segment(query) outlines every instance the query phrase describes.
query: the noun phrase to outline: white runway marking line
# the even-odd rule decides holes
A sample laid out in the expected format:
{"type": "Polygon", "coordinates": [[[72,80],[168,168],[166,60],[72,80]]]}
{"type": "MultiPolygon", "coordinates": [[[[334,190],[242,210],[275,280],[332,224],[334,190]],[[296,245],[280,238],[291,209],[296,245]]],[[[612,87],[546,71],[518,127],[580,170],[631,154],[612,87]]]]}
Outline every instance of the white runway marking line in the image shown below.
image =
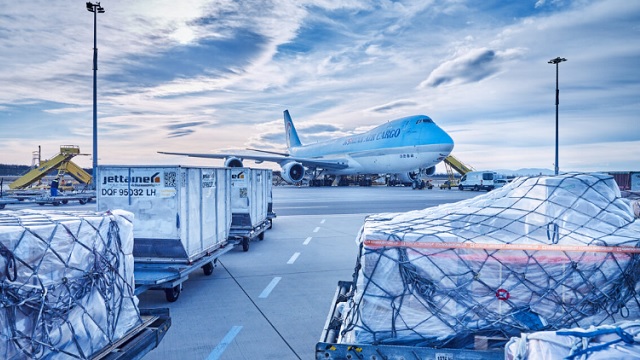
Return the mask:
{"type": "Polygon", "coordinates": [[[324,224],[326,220],[327,219],[322,219],[324,220],[321,220],[320,224],[324,224]]]}
{"type": "Polygon", "coordinates": [[[320,229],[320,227],[316,227],[313,231],[315,233],[317,233],[320,229]]]}
{"type": "Polygon", "coordinates": [[[243,326],[233,326],[218,345],[212,351],[207,359],[208,360],[216,360],[220,358],[229,344],[230,344],[241,330],[243,326]]]}
{"type": "Polygon", "coordinates": [[[274,277],[272,281],[269,284],[263,291],[259,296],[259,298],[267,298],[271,292],[282,278],[280,277],[274,277]]]}
{"type": "Polygon", "coordinates": [[[307,237],[305,241],[304,240],[303,245],[308,245],[312,239],[312,237],[307,237]]]}
{"type": "Polygon", "coordinates": [[[297,253],[294,253],[288,261],[287,264],[293,264],[300,255],[300,252],[295,252],[297,253]]]}

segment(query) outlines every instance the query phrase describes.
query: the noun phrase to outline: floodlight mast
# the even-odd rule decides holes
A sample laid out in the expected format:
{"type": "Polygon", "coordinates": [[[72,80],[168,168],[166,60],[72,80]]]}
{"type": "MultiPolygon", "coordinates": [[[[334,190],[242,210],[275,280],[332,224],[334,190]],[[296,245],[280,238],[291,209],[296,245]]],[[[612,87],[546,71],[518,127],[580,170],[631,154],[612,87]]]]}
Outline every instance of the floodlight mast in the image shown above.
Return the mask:
{"type": "Polygon", "coordinates": [[[559,148],[558,150],[559,144],[559,132],[558,127],[559,123],[558,118],[559,94],[559,85],[558,78],[559,72],[558,74],[559,63],[563,62],[568,60],[565,58],[558,57],[548,61],[549,64],[556,64],[556,85],[555,108],[555,121],[556,125],[555,132],[555,175],[559,175],[559,148]]]}
{"type": "Polygon", "coordinates": [[[97,174],[98,147],[97,132],[97,68],[98,70],[97,62],[98,55],[97,44],[97,13],[105,13],[105,9],[101,6],[99,2],[94,3],[86,2],[86,6],[88,11],[93,13],[94,17],[94,36],[93,59],[93,150],[92,173],[92,184],[94,189],[96,188],[97,174]]]}

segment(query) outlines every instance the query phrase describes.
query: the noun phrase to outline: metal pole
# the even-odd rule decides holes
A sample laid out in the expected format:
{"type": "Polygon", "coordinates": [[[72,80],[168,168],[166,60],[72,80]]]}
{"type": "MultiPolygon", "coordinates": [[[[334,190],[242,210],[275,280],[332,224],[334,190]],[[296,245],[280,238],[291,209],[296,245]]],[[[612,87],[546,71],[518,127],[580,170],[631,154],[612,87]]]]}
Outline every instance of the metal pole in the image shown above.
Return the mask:
{"type": "Polygon", "coordinates": [[[555,175],[559,175],[559,122],[558,118],[559,98],[559,63],[568,60],[564,58],[558,57],[547,62],[550,64],[556,64],[556,82],[555,105],[555,175]]]}
{"type": "Polygon", "coordinates": [[[559,64],[560,63],[556,62],[556,89],[555,112],[555,175],[559,175],[559,122],[558,118],[559,98],[559,83],[558,79],[559,71],[559,64]]]}
{"type": "Polygon", "coordinates": [[[97,123],[97,56],[98,58],[97,49],[97,9],[94,8],[93,15],[94,13],[94,37],[93,60],[93,147],[92,178],[93,188],[96,188],[97,175],[98,155],[97,123]]]}

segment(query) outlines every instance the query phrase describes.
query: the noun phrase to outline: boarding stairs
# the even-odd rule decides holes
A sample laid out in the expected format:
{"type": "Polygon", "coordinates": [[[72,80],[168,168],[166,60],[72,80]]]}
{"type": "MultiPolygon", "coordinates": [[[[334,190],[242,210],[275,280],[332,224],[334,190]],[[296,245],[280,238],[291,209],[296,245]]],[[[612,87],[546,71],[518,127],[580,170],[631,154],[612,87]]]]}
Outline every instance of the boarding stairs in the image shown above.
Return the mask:
{"type": "Polygon", "coordinates": [[[82,183],[87,184],[91,183],[92,177],[80,167],[70,160],[81,153],[78,146],[70,145],[64,145],[60,147],[60,152],[49,160],[41,161],[38,166],[8,185],[11,190],[19,189],[23,189],[40,180],[48,174],[51,170],[58,169],[57,178],[61,179],[64,174],[68,174],[76,180],[82,183]]]}
{"type": "Polygon", "coordinates": [[[449,182],[452,185],[456,184],[455,176],[453,171],[455,170],[457,172],[461,175],[464,175],[469,172],[474,171],[474,168],[465,164],[458,159],[452,155],[448,155],[444,160],[449,182]]]}

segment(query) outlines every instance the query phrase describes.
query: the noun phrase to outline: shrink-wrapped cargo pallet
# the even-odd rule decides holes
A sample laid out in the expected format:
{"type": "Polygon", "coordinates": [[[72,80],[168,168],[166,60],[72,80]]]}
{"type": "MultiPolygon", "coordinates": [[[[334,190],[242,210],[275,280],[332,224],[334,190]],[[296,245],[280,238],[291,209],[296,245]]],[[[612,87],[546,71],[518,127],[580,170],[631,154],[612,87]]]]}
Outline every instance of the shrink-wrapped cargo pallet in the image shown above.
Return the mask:
{"type": "Polygon", "coordinates": [[[640,295],[638,297],[640,226],[628,202],[620,198],[620,191],[611,176],[598,174],[570,174],[554,177],[518,178],[505,187],[465,201],[401,214],[381,214],[368,217],[357,239],[360,245],[353,296],[346,306],[340,342],[352,344],[394,344],[439,347],[473,348],[475,338],[508,338],[524,332],[609,324],[626,319],[638,319],[640,295]]]}
{"type": "Polygon", "coordinates": [[[136,298],[134,294],[132,213],[117,210],[105,213],[87,212],[24,211],[0,211],[0,359],[88,359],[98,351],[121,338],[132,328],[141,323],[136,298]]]}
{"type": "Polygon", "coordinates": [[[529,333],[523,333],[521,337],[512,337],[505,347],[505,360],[544,359],[579,359],[600,360],[625,359],[640,359],[640,320],[634,321],[625,321],[609,325],[594,326],[587,328],[564,329],[559,331],[545,331],[529,333]]]}

